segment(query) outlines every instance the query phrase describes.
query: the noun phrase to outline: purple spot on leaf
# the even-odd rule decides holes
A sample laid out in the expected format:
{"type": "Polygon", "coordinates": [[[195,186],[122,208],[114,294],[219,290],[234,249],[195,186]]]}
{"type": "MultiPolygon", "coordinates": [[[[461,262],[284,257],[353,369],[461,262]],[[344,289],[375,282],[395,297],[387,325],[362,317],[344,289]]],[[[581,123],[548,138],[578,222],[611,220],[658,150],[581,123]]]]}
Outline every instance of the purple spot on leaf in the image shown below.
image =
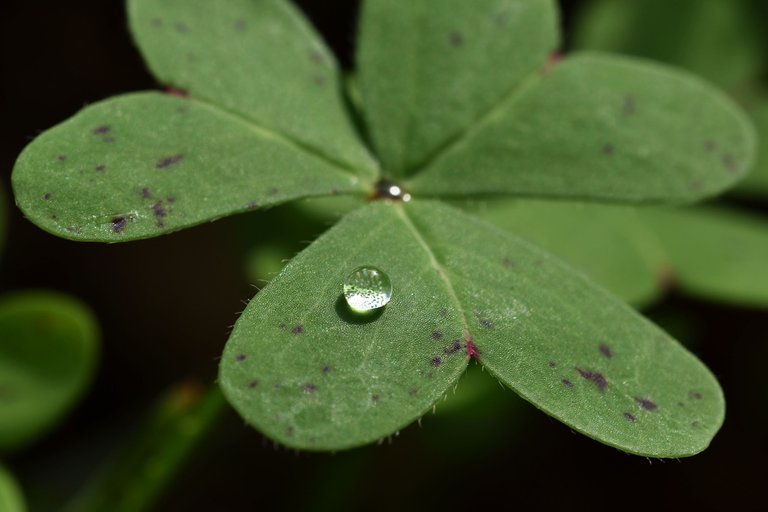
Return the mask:
{"type": "Polygon", "coordinates": [[[551,368],[555,368],[557,365],[555,361],[549,361],[548,363],[548,367],[551,368]]]}
{"type": "Polygon", "coordinates": [[[431,333],[431,336],[433,340],[440,340],[443,338],[443,334],[441,331],[437,330],[431,333]]]}
{"type": "Polygon", "coordinates": [[[106,170],[106,166],[104,164],[100,164],[96,166],[95,169],[98,172],[102,172],[106,170]]]}
{"type": "Polygon", "coordinates": [[[434,367],[439,367],[442,363],[442,358],[438,356],[436,356],[431,359],[431,365],[434,367]]]}
{"type": "Polygon", "coordinates": [[[103,135],[109,133],[111,130],[110,126],[106,125],[102,125],[97,127],[91,132],[97,135],[103,135]]]}
{"type": "Polygon", "coordinates": [[[259,386],[259,381],[255,379],[248,382],[248,388],[253,389],[259,386]]]}
{"type": "Polygon", "coordinates": [[[42,199],[46,201],[50,200],[51,196],[51,193],[47,192],[43,194],[42,199]]]}
{"type": "Polygon", "coordinates": [[[139,192],[142,199],[147,199],[151,197],[151,193],[149,188],[147,187],[142,187],[139,192]]]}
{"type": "Polygon", "coordinates": [[[65,161],[67,159],[66,155],[58,155],[57,158],[60,161],[65,161]]]}
{"type": "Polygon", "coordinates": [[[652,411],[658,408],[657,404],[650,400],[645,398],[635,397],[635,401],[639,407],[645,410],[652,411]]]}
{"type": "Polygon", "coordinates": [[[380,400],[380,395],[378,394],[373,394],[371,397],[371,398],[374,403],[378,403],[380,400]]]}
{"type": "Polygon", "coordinates": [[[115,216],[111,221],[111,228],[114,233],[119,233],[123,232],[128,222],[125,216],[115,216]]]}
{"type": "Polygon", "coordinates": [[[599,345],[599,351],[604,357],[609,358],[609,359],[613,357],[613,355],[612,351],[608,345],[603,343],[599,345]]]}
{"type": "Polygon", "coordinates": [[[166,168],[173,165],[177,163],[183,159],[183,155],[179,154],[175,154],[177,155],[172,155],[164,157],[160,159],[156,162],[156,168],[166,168]]]}
{"type": "Polygon", "coordinates": [[[457,341],[454,341],[452,345],[444,350],[445,355],[452,355],[457,353],[462,350],[462,345],[460,341],[456,340],[457,341]]]}
{"type": "Polygon", "coordinates": [[[464,45],[464,39],[461,33],[457,31],[453,31],[449,36],[449,44],[454,48],[458,48],[464,45]]]}
{"type": "Polygon", "coordinates": [[[690,391],[688,395],[690,399],[695,400],[701,400],[703,396],[702,395],[700,392],[694,391],[690,391]]]}
{"type": "Polygon", "coordinates": [[[574,384],[568,379],[562,379],[562,384],[567,388],[573,388],[574,384]]]}
{"type": "Polygon", "coordinates": [[[575,368],[576,370],[582,378],[593,383],[601,393],[605,391],[608,385],[608,381],[601,373],[592,371],[586,371],[579,368],[575,368]]]}
{"type": "Polygon", "coordinates": [[[235,359],[237,362],[241,362],[245,361],[247,357],[246,355],[241,353],[236,356],[235,359]]]}
{"type": "Polygon", "coordinates": [[[302,386],[302,389],[305,393],[312,394],[317,390],[317,386],[315,384],[311,383],[307,383],[302,386]]]}
{"type": "Polygon", "coordinates": [[[636,417],[632,414],[628,412],[624,412],[623,414],[624,418],[631,422],[635,422],[636,421],[636,417]]]}
{"type": "Polygon", "coordinates": [[[304,333],[305,330],[303,325],[300,324],[295,326],[291,329],[291,333],[294,335],[299,335],[303,333],[304,333]]]}

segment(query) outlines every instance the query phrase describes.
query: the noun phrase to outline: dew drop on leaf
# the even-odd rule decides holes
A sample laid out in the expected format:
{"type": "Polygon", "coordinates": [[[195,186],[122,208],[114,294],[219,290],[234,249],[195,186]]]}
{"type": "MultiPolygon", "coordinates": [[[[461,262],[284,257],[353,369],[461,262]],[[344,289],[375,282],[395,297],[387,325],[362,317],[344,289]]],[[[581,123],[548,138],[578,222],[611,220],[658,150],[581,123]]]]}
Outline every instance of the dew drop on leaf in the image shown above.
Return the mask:
{"type": "Polygon", "coordinates": [[[355,269],[346,279],[343,284],[343,292],[346,302],[353,311],[363,313],[375,310],[384,306],[390,301],[392,294],[392,287],[391,282],[387,274],[377,268],[369,266],[362,266],[355,269]]]}

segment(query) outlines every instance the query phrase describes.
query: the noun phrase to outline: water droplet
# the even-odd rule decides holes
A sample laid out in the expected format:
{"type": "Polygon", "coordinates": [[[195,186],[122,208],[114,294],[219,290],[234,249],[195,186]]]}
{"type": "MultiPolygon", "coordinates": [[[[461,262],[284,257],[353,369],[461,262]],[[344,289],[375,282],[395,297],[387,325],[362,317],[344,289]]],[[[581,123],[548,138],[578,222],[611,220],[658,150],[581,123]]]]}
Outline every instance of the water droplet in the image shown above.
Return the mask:
{"type": "Polygon", "coordinates": [[[343,284],[343,293],[347,303],[353,311],[362,313],[369,312],[384,306],[390,301],[392,294],[392,287],[391,282],[386,273],[374,267],[368,266],[361,266],[354,270],[347,278],[343,284]]]}

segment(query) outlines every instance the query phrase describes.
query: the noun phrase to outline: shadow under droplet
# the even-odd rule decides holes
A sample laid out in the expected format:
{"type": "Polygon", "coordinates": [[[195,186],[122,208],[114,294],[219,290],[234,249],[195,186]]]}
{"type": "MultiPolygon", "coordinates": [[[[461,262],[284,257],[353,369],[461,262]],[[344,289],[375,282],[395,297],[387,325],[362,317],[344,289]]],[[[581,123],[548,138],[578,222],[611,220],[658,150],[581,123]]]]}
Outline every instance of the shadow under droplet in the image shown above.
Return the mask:
{"type": "Polygon", "coordinates": [[[335,304],[335,310],[340,319],[348,323],[357,325],[366,324],[376,321],[383,313],[385,307],[380,308],[367,312],[357,312],[351,309],[344,298],[343,294],[340,294],[335,304]]]}

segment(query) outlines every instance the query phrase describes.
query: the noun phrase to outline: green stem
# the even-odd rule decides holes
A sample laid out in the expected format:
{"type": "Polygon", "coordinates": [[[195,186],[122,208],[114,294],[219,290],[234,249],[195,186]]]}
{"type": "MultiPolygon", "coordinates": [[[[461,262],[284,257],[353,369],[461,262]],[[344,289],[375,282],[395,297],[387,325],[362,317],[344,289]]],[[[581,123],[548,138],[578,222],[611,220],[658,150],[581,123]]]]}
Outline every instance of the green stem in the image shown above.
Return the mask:
{"type": "Polygon", "coordinates": [[[226,403],[218,386],[212,386],[206,392],[193,384],[186,383],[173,388],[160,401],[137,435],[104,471],[100,471],[72,501],[66,508],[64,512],[94,512],[108,510],[115,512],[136,512],[150,510],[157,499],[180,471],[189,456],[218,420],[226,409],[226,403]]]}

